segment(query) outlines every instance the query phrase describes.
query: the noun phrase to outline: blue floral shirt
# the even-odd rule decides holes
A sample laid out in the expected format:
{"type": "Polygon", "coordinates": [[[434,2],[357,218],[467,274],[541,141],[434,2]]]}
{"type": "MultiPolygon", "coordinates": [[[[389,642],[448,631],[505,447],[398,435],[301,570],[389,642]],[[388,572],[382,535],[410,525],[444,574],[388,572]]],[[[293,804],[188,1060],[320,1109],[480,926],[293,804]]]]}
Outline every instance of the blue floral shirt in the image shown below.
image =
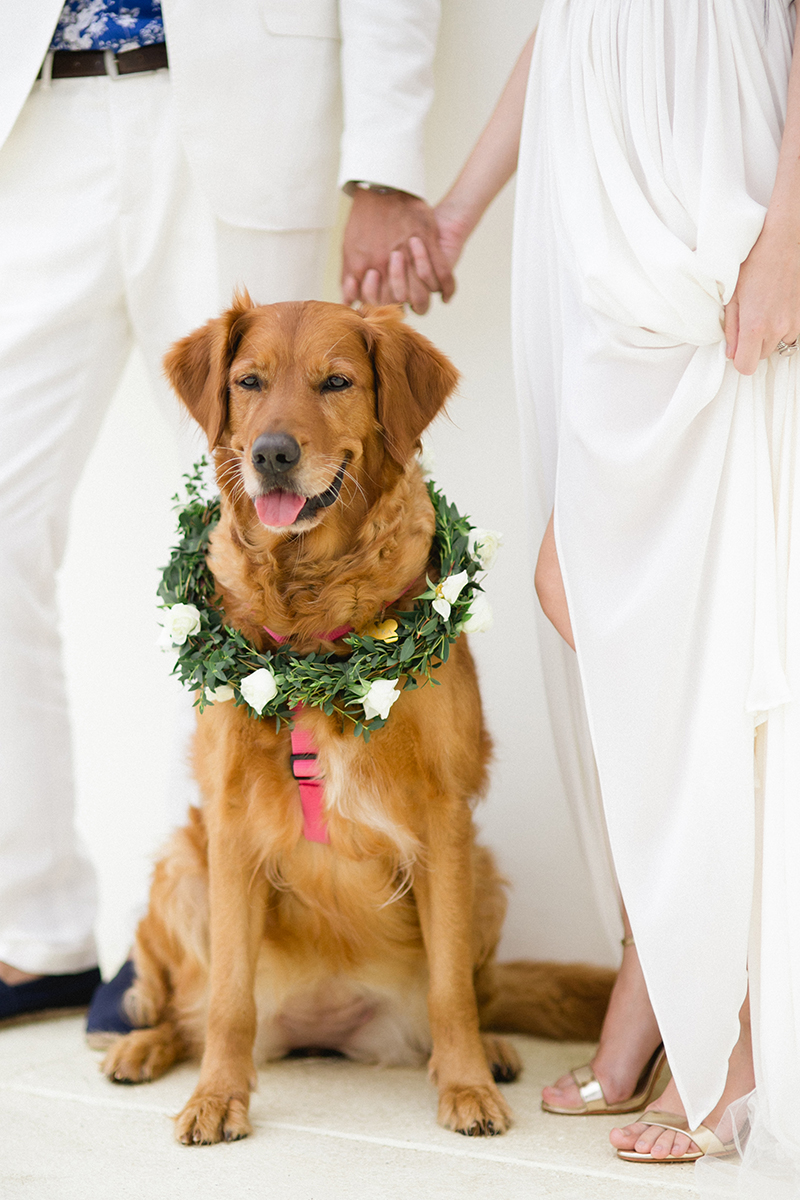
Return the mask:
{"type": "Polygon", "coordinates": [[[66,0],[60,16],[50,48],[52,50],[122,50],[163,42],[165,38],[160,0],[142,0],[137,4],[126,3],[122,0],[66,0]]]}

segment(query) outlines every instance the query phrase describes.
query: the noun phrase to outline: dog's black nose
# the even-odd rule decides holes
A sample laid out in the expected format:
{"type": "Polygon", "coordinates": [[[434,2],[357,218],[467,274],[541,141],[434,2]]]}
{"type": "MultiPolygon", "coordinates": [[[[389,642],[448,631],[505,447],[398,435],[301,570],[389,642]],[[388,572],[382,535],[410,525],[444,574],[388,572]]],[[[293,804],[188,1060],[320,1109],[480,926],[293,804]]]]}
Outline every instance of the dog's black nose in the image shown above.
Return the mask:
{"type": "Polygon", "coordinates": [[[301,449],[296,439],[286,433],[268,433],[258,437],[252,446],[251,459],[256,470],[263,474],[269,475],[288,472],[298,463],[301,455],[301,449]]]}

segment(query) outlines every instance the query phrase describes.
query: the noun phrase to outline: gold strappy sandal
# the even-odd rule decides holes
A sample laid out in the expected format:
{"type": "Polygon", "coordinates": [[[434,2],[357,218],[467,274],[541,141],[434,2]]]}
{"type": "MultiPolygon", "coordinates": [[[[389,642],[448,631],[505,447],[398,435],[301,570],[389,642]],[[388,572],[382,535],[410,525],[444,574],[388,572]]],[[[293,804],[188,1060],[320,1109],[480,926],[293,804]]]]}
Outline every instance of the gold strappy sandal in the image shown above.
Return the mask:
{"type": "Polygon", "coordinates": [[[567,1107],[551,1105],[543,1100],[540,1105],[543,1111],[559,1115],[616,1115],[636,1112],[645,1107],[654,1096],[662,1072],[666,1064],[666,1056],[663,1045],[659,1045],[644,1069],[638,1081],[633,1095],[625,1100],[613,1103],[608,1103],[590,1065],[586,1064],[572,1069],[570,1073],[579,1091],[583,1103],[582,1107],[567,1107]]]}
{"type": "Polygon", "coordinates": [[[648,1152],[618,1149],[617,1156],[625,1161],[641,1163],[684,1163],[693,1162],[709,1154],[719,1157],[731,1157],[737,1153],[734,1142],[724,1143],[710,1130],[702,1124],[692,1131],[685,1117],[675,1114],[652,1110],[644,1115],[645,1119],[642,1123],[682,1133],[689,1137],[698,1149],[692,1149],[679,1156],[672,1155],[658,1159],[648,1152]]]}
{"type": "MultiPolygon", "coordinates": [[[[646,1106],[654,1096],[661,1074],[666,1064],[666,1055],[662,1044],[657,1047],[640,1076],[633,1095],[626,1100],[609,1105],[589,1063],[572,1069],[570,1073],[577,1087],[583,1103],[580,1108],[557,1106],[541,1101],[541,1107],[543,1111],[559,1115],[619,1115],[638,1111],[646,1106]]],[[[635,940],[631,935],[621,938],[622,949],[635,945],[635,940]]]]}

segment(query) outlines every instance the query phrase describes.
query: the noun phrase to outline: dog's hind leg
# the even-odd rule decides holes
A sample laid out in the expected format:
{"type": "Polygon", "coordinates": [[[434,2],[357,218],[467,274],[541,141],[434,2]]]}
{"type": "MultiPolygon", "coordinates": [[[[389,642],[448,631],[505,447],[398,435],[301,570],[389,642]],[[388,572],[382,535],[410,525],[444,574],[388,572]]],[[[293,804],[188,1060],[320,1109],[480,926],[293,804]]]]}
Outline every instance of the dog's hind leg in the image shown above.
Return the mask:
{"type": "Polygon", "coordinates": [[[155,1080],[165,1073],[173,1064],[186,1056],[186,1050],[175,1024],[170,1021],[165,1021],[152,1028],[136,1030],[118,1039],[108,1051],[100,1067],[108,1078],[117,1083],[132,1084],[155,1080]]]}
{"type": "MultiPolygon", "coordinates": [[[[174,1016],[173,1000],[179,979],[191,979],[193,993],[199,990],[195,979],[206,972],[208,957],[208,876],[206,836],[201,813],[196,809],[189,809],[187,826],[175,831],[162,857],[156,865],[150,891],[148,910],[138,925],[133,948],[134,978],[124,997],[123,1008],[132,1025],[142,1028],[153,1027],[174,1016]]],[[[179,1001],[178,1008],[184,1010],[187,1006],[185,994],[179,1001]]],[[[188,1006],[193,1007],[193,997],[188,1006]]]]}
{"type": "Polygon", "coordinates": [[[515,1081],[522,1069],[522,1063],[519,1055],[514,1047],[506,1039],[490,1034],[482,1034],[481,1038],[489,1067],[495,1082],[500,1083],[507,1083],[515,1081]]]}
{"type": "MultiPolygon", "coordinates": [[[[474,896],[473,931],[475,963],[474,984],[481,1029],[486,1029],[483,1018],[486,1005],[494,996],[497,990],[495,953],[500,937],[507,904],[504,880],[498,871],[491,852],[483,846],[477,845],[473,848],[474,896]]],[[[481,1038],[489,1067],[496,1084],[515,1081],[522,1069],[522,1062],[515,1048],[506,1039],[482,1032],[481,1038]]]]}

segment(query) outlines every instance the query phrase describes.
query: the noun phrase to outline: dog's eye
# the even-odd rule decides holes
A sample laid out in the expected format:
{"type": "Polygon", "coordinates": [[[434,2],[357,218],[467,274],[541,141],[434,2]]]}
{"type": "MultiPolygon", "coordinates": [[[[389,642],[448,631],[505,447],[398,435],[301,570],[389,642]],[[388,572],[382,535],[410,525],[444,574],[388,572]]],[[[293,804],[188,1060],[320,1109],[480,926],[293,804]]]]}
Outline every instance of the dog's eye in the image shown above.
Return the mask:
{"type": "Polygon", "coordinates": [[[244,377],[238,381],[240,386],[246,389],[256,389],[260,387],[260,382],[257,376],[251,374],[244,377]]]}
{"type": "Polygon", "coordinates": [[[341,391],[351,387],[352,382],[342,375],[334,374],[327,378],[322,385],[321,391],[341,391]]]}

